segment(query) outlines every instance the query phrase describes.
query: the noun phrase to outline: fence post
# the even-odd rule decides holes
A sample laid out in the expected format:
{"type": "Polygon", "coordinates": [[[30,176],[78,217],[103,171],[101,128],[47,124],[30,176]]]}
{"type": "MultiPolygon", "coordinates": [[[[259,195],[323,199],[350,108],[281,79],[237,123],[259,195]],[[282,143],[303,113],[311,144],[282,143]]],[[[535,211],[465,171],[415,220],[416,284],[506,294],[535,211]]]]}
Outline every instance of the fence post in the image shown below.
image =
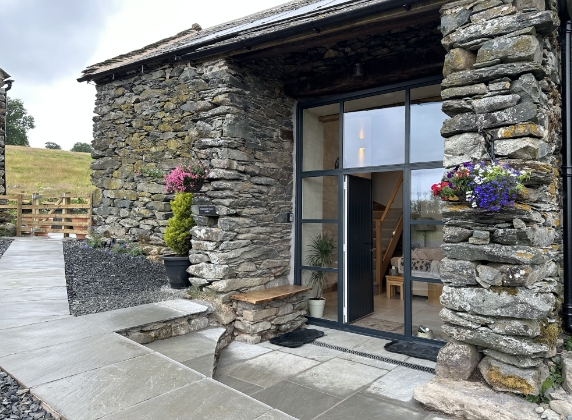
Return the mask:
{"type": "Polygon", "coordinates": [[[38,236],[37,233],[38,233],[37,229],[41,229],[40,220],[39,216],[40,212],[39,206],[40,206],[40,197],[39,193],[34,193],[33,192],[32,197],[33,211],[32,209],[33,219],[32,232],[31,236],[38,236]]]}
{"type": "MultiPolygon", "coordinates": [[[[68,213],[69,209],[65,208],[62,208],[62,223],[69,222],[67,223],[72,222],[72,223],[74,222],[65,217],[68,213]]],[[[66,195],[71,193],[63,193],[63,206],[71,204],[70,203],[70,198],[66,195]]],[[[73,226],[66,226],[64,223],[62,226],[64,230],[67,229],[73,229],[73,226]]],[[[64,238],[68,238],[69,237],[69,233],[64,233],[64,238]]]]}
{"type": "Polygon", "coordinates": [[[17,194],[17,198],[16,217],[16,236],[19,237],[21,236],[21,231],[23,223],[22,212],[22,208],[23,194],[19,193],[21,194],[17,194]]]}

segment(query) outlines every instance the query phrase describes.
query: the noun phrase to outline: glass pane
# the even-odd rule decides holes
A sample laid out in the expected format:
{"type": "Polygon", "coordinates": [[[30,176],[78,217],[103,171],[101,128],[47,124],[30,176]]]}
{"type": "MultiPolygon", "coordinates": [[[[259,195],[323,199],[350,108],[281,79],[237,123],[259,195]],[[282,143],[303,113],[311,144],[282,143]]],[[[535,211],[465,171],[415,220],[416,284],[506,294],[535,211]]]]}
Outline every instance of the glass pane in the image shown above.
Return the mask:
{"type": "MultiPolygon", "coordinates": [[[[320,316],[312,310],[311,316],[334,321],[338,321],[338,272],[321,272],[306,270],[302,270],[302,285],[306,286],[317,282],[312,282],[312,274],[314,273],[318,276],[323,279],[322,283],[323,283],[322,297],[325,298],[323,314],[320,316]]],[[[309,299],[316,297],[317,287],[314,285],[312,292],[308,296],[309,299]]]]}
{"type": "Polygon", "coordinates": [[[338,223],[303,223],[302,228],[301,248],[302,254],[302,265],[327,268],[337,268],[338,264],[338,223]],[[319,259],[312,259],[312,256],[317,254],[321,255],[319,259]]]}
{"type": "MultiPolygon", "coordinates": [[[[411,276],[416,277],[436,279],[440,279],[439,269],[440,261],[445,257],[440,247],[443,242],[443,225],[427,224],[411,224],[411,276]]],[[[401,260],[399,269],[402,273],[403,267],[403,263],[401,260]]]]}
{"type": "Polygon", "coordinates": [[[335,169],[336,163],[338,159],[339,149],[339,109],[340,105],[336,103],[304,110],[303,115],[303,131],[302,135],[303,149],[303,160],[302,169],[303,171],[335,169]]]}
{"type": "Polygon", "coordinates": [[[432,169],[415,170],[411,172],[411,220],[421,219],[426,220],[442,220],[441,209],[441,201],[439,197],[433,196],[431,188],[433,184],[441,182],[444,173],[444,169],[440,168],[432,169]]]}
{"type": "Polygon", "coordinates": [[[405,91],[400,91],[349,101],[344,104],[344,168],[352,168],[404,163],[405,127],[405,91]]]}
{"type": "Polygon", "coordinates": [[[338,215],[338,180],[336,176],[327,176],[325,177],[310,177],[302,179],[302,219],[337,219],[338,215]]]}
{"type": "Polygon", "coordinates": [[[432,85],[411,90],[411,102],[410,113],[411,117],[410,130],[410,162],[438,161],[442,161],[444,156],[444,141],[440,133],[443,121],[449,117],[441,111],[441,89],[440,85],[432,85]]]}
{"type": "Polygon", "coordinates": [[[413,281],[411,290],[412,296],[412,335],[419,337],[445,341],[446,338],[441,329],[442,323],[439,313],[442,308],[439,299],[443,288],[442,284],[413,281]]]}

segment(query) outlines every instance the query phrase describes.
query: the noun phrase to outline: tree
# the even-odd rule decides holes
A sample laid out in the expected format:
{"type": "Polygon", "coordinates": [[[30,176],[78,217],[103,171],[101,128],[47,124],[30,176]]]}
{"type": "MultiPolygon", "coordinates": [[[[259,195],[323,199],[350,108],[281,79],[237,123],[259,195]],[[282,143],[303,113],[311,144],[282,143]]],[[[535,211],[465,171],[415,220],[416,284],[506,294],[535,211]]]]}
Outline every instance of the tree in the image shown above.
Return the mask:
{"type": "Polygon", "coordinates": [[[6,144],[10,145],[29,146],[27,132],[31,129],[35,128],[35,121],[33,116],[29,115],[25,108],[22,100],[16,98],[12,99],[8,96],[7,102],[6,129],[7,127],[6,140],[6,144]]]}
{"type": "Polygon", "coordinates": [[[92,146],[88,143],[76,142],[73,146],[71,150],[73,152],[91,153],[93,150],[92,146]]]}
{"type": "Polygon", "coordinates": [[[45,148],[48,149],[61,150],[61,146],[53,142],[46,142],[45,144],[45,148]]]}

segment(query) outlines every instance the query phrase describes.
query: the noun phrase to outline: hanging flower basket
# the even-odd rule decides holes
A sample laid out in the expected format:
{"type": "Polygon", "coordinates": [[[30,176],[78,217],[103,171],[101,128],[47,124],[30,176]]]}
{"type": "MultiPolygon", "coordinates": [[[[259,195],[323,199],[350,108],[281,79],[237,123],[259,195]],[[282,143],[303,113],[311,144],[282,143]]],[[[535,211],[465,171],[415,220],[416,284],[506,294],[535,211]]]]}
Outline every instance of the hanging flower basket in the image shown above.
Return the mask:
{"type": "Polygon", "coordinates": [[[502,206],[513,206],[518,192],[524,188],[522,182],[528,179],[529,175],[525,172],[520,172],[506,164],[502,165],[495,161],[488,164],[482,161],[477,163],[467,162],[457,166],[446,174],[442,182],[435,184],[431,187],[434,196],[439,196],[443,201],[456,202],[468,205],[473,208],[485,209],[489,211],[499,211],[502,206]]]}
{"type": "Polygon", "coordinates": [[[164,176],[164,179],[166,184],[165,188],[167,193],[186,192],[191,192],[195,193],[200,191],[209,173],[208,169],[203,166],[200,162],[197,164],[183,165],[179,165],[168,174],[164,176]]]}

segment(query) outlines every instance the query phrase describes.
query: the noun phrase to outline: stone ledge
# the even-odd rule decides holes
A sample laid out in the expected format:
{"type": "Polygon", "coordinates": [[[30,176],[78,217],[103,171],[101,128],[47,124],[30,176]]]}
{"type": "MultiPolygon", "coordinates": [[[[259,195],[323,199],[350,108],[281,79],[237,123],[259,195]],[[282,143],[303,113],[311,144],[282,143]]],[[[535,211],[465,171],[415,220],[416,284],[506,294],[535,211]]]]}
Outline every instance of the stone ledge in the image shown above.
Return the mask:
{"type": "Polygon", "coordinates": [[[250,303],[255,305],[270,302],[275,300],[287,298],[296,294],[310,291],[312,289],[304,286],[290,285],[282,286],[235,295],[231,296],[230,299],[250,303]]]}

